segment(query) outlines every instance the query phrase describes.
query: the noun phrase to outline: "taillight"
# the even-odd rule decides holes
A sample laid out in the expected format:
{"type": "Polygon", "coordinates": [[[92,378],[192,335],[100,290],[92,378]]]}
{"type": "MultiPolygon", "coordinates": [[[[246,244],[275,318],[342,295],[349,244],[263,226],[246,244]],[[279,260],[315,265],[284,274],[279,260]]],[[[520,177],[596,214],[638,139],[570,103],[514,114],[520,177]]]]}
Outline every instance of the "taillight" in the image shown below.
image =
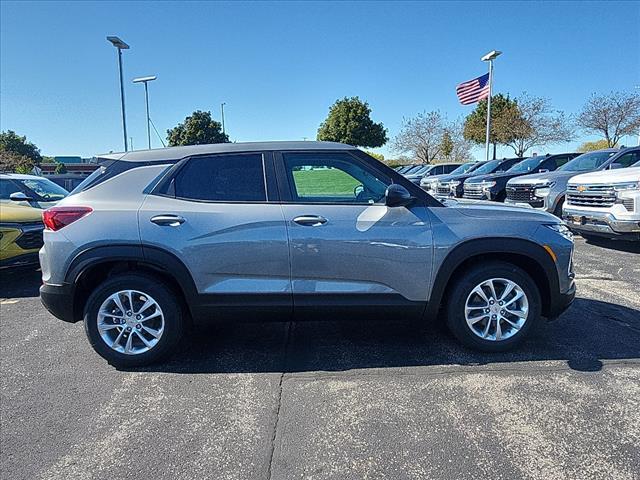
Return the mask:
{"type": "Polygon", "coordinates": [[[45,226],[47,230],[57,231],[89,214],[93,211],[92,208],[84,206],[62,206],[58,207],[52,207],[42,212],[42,215],[45,226]]]}

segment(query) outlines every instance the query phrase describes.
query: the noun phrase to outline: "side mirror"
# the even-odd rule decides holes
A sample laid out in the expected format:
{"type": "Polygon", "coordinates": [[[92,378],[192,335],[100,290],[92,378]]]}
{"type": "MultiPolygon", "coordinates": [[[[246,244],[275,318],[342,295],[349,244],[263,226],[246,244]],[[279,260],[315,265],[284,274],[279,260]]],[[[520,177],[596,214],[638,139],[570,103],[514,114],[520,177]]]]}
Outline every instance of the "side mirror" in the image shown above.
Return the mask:
{"type": "Polygon", "coordinates": [[[622,165],[618,163],[612,163],[609,167],[610,170],[616,169],[623,168],[623,165],[622,165]]]}
{"type": "Polygon", "coordinates": [[[406,206],[413,202],[414,199],[406,188],[401,185],[397,184],[390,184],[385,193],[385,205],[389,207],[397,207],[406,206]]]}
{"type": "Polygon", "coordinates": [[[550,171],[549,169],[545,168],[541,169],[540,168],[539,173],[546,173],[550,171]]]}
{"type": "Polygon", "coordinates": [[[11,194],[10,195],[10,200],[18,202],[21,201],[31,201],[34,199],[33,198],[26,195],[25,193],[21,192],[15,192],[11,194]]]}

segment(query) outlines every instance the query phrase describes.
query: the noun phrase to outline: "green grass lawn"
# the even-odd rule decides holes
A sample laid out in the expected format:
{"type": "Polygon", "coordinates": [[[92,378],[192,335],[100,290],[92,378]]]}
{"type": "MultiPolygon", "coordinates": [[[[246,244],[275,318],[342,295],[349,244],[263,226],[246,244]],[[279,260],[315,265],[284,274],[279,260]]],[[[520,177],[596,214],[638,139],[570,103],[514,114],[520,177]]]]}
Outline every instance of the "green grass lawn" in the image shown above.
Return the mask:
{"type": "Polygon", "coordinates": [[[354,188],[361,184],[358,181],[343,171],[336,169],[320,169],[314,170],[293,171],[293,175],[297,191],[299,197],[318,197],[324,195],[354,197],[354,188]]]}

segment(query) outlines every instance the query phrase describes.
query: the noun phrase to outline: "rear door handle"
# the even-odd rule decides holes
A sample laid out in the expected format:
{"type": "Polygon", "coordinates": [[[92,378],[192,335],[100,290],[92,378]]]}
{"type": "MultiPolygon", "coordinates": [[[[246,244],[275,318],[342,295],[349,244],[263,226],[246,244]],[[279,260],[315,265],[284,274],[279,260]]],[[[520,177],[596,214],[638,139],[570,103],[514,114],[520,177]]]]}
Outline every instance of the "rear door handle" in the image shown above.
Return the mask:
{"type": "Polygon", "coordinates": [[[293,219],[293,222],[303,226],[320,226],[327,223],[327,219],[321,216],[313,215],[302,215],[304,216],[299,216],[293,219]]]}
{"type": "Polygon", "coordinates": [[[167,226],[176,227],[180,225],[186,221],[183,217],[177,215],[166,214],[162,215],[153,216],[150,220],[151,222],[161,226],[167,226]]]}

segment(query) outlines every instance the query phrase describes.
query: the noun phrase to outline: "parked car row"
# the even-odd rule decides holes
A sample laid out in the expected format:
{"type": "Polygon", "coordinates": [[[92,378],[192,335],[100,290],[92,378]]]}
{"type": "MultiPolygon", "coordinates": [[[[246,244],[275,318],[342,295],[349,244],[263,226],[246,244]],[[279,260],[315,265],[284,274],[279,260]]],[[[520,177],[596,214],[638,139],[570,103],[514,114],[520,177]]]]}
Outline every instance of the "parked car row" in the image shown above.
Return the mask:
{"type": "Polygon", "coordinates": [[[582,154],[568,153],[532,157],[523,159],[516,158],[470,163],[466,171],[460,170],[433,179],[425,178],[419,184],[436,198],[461,198],[473,200],[491,200],[518,206],[543,210],[565,219],[572,229],[586,236],[606,236],[612,238],[639,239],[640,231],[640,207],[636,204],[638,195],[638,176],[635,168],[627,168],[640,161],[640,147],[606,149],[582,154]],[[588,176],[579,175],[590,172],[588,176]]]}

